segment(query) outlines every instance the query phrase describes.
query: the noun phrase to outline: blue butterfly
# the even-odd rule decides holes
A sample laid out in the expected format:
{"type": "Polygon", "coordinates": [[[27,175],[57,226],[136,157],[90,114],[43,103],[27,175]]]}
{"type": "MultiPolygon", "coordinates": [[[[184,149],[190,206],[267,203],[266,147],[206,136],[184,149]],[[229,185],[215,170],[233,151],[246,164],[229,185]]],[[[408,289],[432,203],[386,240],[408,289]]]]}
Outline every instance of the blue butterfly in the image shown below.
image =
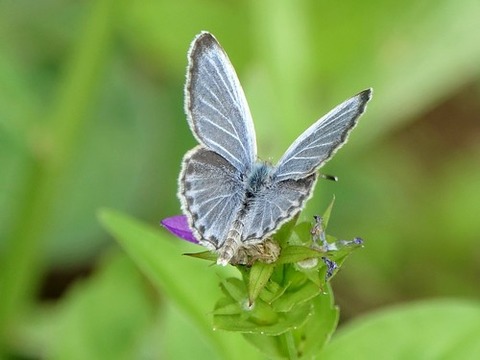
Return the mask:
{"type": "Polygon", "coordinates": [[[243,91],[233,67],[227,55],[213,35],[203,31],[193,41],[188,54],[187,79],[185,89],[185,109],[190,127],[199,144],[184,156],[179,181],[179,196],[184,214],[188,217],[189,225],[199,242],[218,253],[217,263],[223,265],[230,263],[245,249],[264,245],[269,237],[285,223],[297,214],[311,196],[318,176],[317,171],[347,140],[348,135],[365,109],[372,95],[372,89],[365,90],[342,103],[312,125],[290,146],[275,166],[257,160],[255,133],[251,114],[243,91]]]}

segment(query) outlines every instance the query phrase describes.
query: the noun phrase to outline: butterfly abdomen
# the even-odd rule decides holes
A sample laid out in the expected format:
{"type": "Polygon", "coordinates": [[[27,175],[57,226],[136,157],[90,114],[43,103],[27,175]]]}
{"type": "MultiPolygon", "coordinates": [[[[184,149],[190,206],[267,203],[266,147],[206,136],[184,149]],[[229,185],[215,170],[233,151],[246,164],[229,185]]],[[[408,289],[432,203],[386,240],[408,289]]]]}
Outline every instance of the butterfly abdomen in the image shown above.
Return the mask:
{"type": "Polygon", "coordinates": [[[238,215],[237,219],[233,222],[226,239],[218,251],[219,251],[219,255],[217,259],[217,264],[221,265],[226,266],[230,261],[237,253],[241,245],[241,240],[242,232],[244,225],[245,211],[241,210],[238,215]]]}

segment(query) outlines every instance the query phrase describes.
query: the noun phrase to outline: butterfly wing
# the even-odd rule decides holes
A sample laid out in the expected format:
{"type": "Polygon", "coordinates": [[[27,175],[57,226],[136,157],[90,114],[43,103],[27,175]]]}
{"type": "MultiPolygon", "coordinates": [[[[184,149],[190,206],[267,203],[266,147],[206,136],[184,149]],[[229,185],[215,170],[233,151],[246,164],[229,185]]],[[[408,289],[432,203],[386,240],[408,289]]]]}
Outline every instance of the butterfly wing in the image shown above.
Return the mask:
{"type": "Polygon", "coordinates": [[[200,145],[190,151],[185,155],[179,181],[179,197],[181,201],[183,212],[188,215],[189,224],[198,240],[205,245],[211,248],[219,248],[226,239],[229,230],[242,204],[244,196],[244,186],[240,179],[241,175],[237,169],[225,159],[213,151],[206,149],[200,145]]]}
{"type": "Polygon", "coordinates": [[[313,173],[325,163],[347,140],[348,135],[356,124],[358,119],[365,110],[367,102],[371,99],[372,89],[367,89],[342,103],[316,122],[301,135],[288,149],[278,163],[274,175],[275,181],[283,181],[289,179],[301,179],[313,173]]]}
{"type": "Polygon", "coordinates": [[[213,35],[203,32],[196,37],[192,43],[188,57],[189,61],[185,91],[185,107],[189,124],[197,140],[207,148],[214,151],[230,162],[235,168],[243,173],[250,171],[256,159],[256,142],[252,118],[242,89],[234,69],[227,55],[213,35]]]}
{"type": "Polygon", "coordinates": [[[244,229],[243,239],[246,241],[265,238],[274,232],[284,223],[289,220],[299,212],[310,197],[317,177],[316,170],[328,160],[338,148],[346,142],[348,134],[356,124],[357,120],[364,111],[367,103],[372,95],[369,88],[339,105],[304,132],[289,148],[274,169],[271,177],[272,183],[257,194],[255,199],[250,206],[244,229]]]}
{"type": "Polygon", "coordinates": [[[298,180],[291,179],[274,183],[270,186],[263,189],[256,196],[248,208],[248,214],[245,220],[245,225],[242,237],[243,241],[247,242],[250,240],[261,240],[278,230],[282,224],[294,217],[303,207],[306,201],[310,198],[318,175],[314,173],[310,175],[298,180]]]}

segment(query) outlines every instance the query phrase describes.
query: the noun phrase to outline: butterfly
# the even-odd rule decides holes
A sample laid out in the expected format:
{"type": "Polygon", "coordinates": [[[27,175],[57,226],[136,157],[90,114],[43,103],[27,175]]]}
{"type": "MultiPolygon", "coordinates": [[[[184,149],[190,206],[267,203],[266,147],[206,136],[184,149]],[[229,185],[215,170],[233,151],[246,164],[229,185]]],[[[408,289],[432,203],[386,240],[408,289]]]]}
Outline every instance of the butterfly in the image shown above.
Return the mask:
{"type": "Polygon", "coordinates": [[[312,194],[318,175],[317,171],[347,140],[348,135],[365,109],[372,95],[372,89],[367,89],[340,104],[312,125],[294,141],[275,166],[257,159],[256,142],[252,117],[243,91],[233,67],[226,53],[213,35],[203,31],[193,40],[188,53],[188,64],[185,91],[185,109],[189,126],[199,145],[187,152],[183,159],[179,180],[179,196],[183,213],[187,216],[189,225],[199,243],[218,253],[217,263],[223,266],[233,262],[239,257],[253,252],[248,249],[257,249],[260,253],[271,246],[269,237],[302,209],[312,194]]]}

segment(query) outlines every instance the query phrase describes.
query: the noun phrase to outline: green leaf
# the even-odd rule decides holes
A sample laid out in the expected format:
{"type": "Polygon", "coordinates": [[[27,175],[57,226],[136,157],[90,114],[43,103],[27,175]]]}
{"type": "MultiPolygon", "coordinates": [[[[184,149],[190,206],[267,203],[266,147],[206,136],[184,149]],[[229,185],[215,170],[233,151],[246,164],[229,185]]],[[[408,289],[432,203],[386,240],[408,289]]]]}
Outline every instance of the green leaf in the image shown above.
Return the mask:
{"type": "Polygon", "coordinates": [[[263,335],[255,334],[244,333],[243,336],[251,343],[270,359],[286,359],[286,353],[285,348],[282,343],[282,339],[278,336],[267,336],[263,335]]]}
{"type": "Polygon", "coordinates": [[[234,278],[229,278],[221,283],[222,290],[226,296],[215,304],[214,319],[214,327],[225,330],[236,331],[239,322],[239,318],[246,323],[250,324],[271,325],[275,324],[278,320],[278,316],[268,304],[261,300],[258,300],[253,304],[249,301],[246,286],[240,279],[234,278]]]}
{"type": "Polygon", "coordinates": [[[102,210],[99,214],[99,218],[104,226],[118,241],[139,267],[157,287],[171,299],[174,303],[197,327],[204,338],[215,350],[220,358],[233,359],[239,359],[241,355],[230,352],[232,347],[241,347],[244,354],[249,353],[254,349],[247,348],[238,343],[238,338],[230,334],[214,332],[208,316],[212,306],[221,293],[218,287],[218,277],[205,263],[194,261],[186,257],[181,256],[182,250],[180,246],[187,242],[172,242],[156,230],[139,222],[127,216],[111,210],[102,210]]]}
{"type": "Polygon", "coordinates": [[[267,264],[257,261],[252,267],[249,273],[248,293],[249,299],[249,303],[253,304],[262,290],[263,290],[270,278],[273,272],[275,265],[273,264],[267,264]]]}
{"type": "Polygon", "coordinates": [[[204,252],[190,253],[185,253],[184,255],[191,257],[205,260],[210,261],[216,262],[217,258],[217,255],[210,251],[202,251],[204,252]]]}
{"type": "MultiPolygon", "coordinates": [[[[322,347],[327,343],[336,327],[339,313],[337,308],[334,304],[333,294],[330,287],[326,287],[326,292],[316,297],[313,301],[313,311],[303,326],[290,330],[293,341],[293,347],[298,358],[310,359],[317,355],[322,347]]],[[[267,336],[256,334],[244,334],[244,337],[258,348],[268,359],[291,359],[290,351],[283,336],[267,336]]]]}
{"type": "Polygon", "coordinates": [[[85,281],[77,283],[62,302],[58,312],[59,318],[58,325],[51,339],[50,355],[53,359],[127,359],[138,358],[142,351],[141,346],[143,336],[151,325],[154,318],[156,306],[150,298],[148,288],[143,278],[130,260],[123,254],[115,254],[106,258],[99,272],[85,281]]]}
{"type": "Polygon", "coordinates": [[[434,300],[394,307],[367,315],[352,322],[340,329],[321,355],[322,359],[446,359],[475,359],[480,358],[480,343],[477,338],[480,333],[480,303],[472,301],[452,300],[434,300]]]}
{"type": "Polygon", "coordinates": [[[297,224],[298,218],[299,220],[300,213],[298,213],[298,214],[285,224],[274,234],[274,238],[282,247],[286,245],[286,241],[290,238],[297,224]]]}
{"type": "Polygon", "coordinates": [[[245,318],[244,314],[232,315],[214,315],[214,324],[216,329],[220,329],[245,333],[255,333],[263,335],[276,336],[303,325],[312,313],[312,305],[309,303],[299,306],[287,313],[277,313],[271,312],[266,316],[266,310],[270,308],[262,305],[262,301],[258,300],[253,307],[251,317],[245,318]]]}
{"type": "Polygon", "coordinates": [[[310,281],[305,281],[301,287],[290,288],[280,297],[275,301],[274,301],[272,305],[275,311],[282,312],[287,312],[291,311],[300,305],[310,300],[316,296],[321,293],[321,288],[314,283],[310,281]]]}
{"type": "MultiPolygon", "coordinates": [[[[325,281],[325,276],[318,276],[322,272],[321,271],[319,271],[319,267],[314,267],[316,268],[308,269],[303,269],[301,270],[309,280],[313,282],[318,288],[320,288],[324,285],[325,281]]],[[[319,262],[322,261],[321,264],[323,264],[323,260],[314,259],[319,262]]],[[[320,269],[323,269],[322,270],[326,268],[325,266],[320,266],[320,269]]],[[[325,271],[322,271],[323,274],[325,275],[325,271]]]]}
{"type": "Polygon", "coordinates": [[[326,231],[330,217],[335,201],[335,197],[334,195],[330,203],[324,213],[322,217],[323,223],[323,229],[326,231]]]}
{"type": "Polygon", "coordinates": [[[334,299],[333,292],[329,284],[327,284],[324,293],[322,293],[313,300],[314,309],[314,313],[301,329],[293,330],[299,340],[297,346],[303,357],[307,359],[311,358],[318,354],[321,349],[327,344],[335,330],[336,329],[339,317],[339,310],[334,304],[334,299]]]}
{"type": "Polygon", "coordinates": [[[246,301],[247,298],[245,285],[240,279],[236,278],[229,278],[221,282],[221,287],[223,292],[228,296],[234,300],[240,303],[246,301]]]}
{"type": "Polygon", "coordinates": [[[276,263],[277,264],[283,264],[294,263],[311,258],[319,258],[326,255],[326,253],[304,246],[293,245],[287,247],[283,249],[276,263]]]}
{"type": "Polygon", "coordinates": [[[291,237],[289,240],[289,244],[294,245],[300,245],[311,244],[311,240],[312,236],[311,233],[312,225],[311,221],[302,221],[296,225],[294,229],[291,237]]]}
{"type": "Polygon", "coordinates": [[[276,282],[271,279],[270,280],[265,287],[263,292],[261,292],[260,297],[262,300],[269,304],[271,304],[274,300],[283,295],[283,294],[289,286],[281,286],[276,282]]]}
{"type": "Polygon", "coordinates": [[[243,308],[239,302],[229,297],[225,297],[223,298],[222,298],[216,303],[215,308],[213,312],[214,315],[237,315],[243,312],[243,308]]]}

